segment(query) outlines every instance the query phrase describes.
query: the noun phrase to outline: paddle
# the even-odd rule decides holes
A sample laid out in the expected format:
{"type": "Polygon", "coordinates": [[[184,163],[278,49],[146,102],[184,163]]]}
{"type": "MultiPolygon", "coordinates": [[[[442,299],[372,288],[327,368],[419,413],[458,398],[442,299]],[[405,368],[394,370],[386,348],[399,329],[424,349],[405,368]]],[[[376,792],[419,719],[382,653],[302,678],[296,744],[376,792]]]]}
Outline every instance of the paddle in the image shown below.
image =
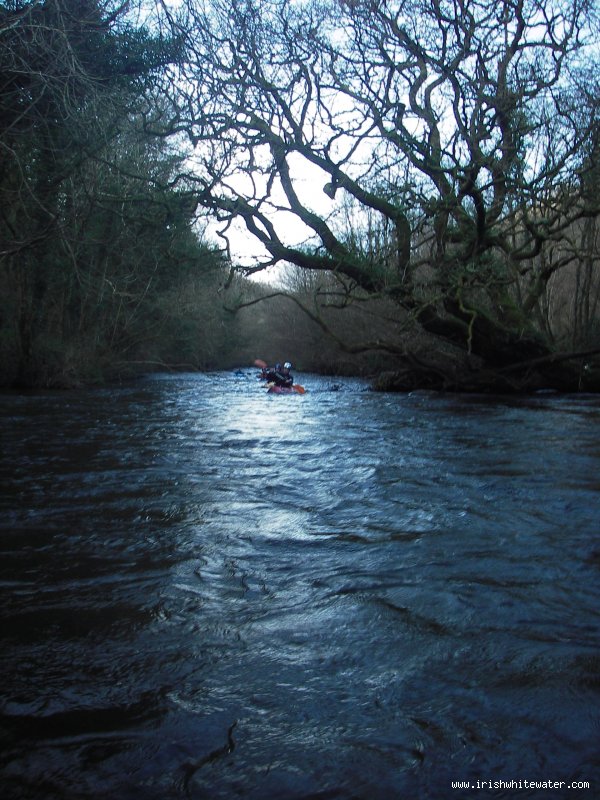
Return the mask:
{"type": "Polygon", "coordinates": [[[254,361],[254,365],[262,369],[266,369],[268,365],[266,362],[260,359],[255,359],[254,361]]]}

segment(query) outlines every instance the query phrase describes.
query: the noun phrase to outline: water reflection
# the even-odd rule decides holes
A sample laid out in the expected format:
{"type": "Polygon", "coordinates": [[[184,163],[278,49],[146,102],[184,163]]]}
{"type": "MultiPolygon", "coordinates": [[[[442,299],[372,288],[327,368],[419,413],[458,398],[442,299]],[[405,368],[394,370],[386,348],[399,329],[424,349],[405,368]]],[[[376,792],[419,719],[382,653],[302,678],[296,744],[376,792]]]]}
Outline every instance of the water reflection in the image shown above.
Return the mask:
{"type": "Polygon", "coordinates": [[[162,376],[128,387],[91,392],[0,398],[3,413],[1,560],[3,641],[2,780],[10,796],[38,798],[127,797],[365,798],[462,796],[450,788],[450,780],[516,777],[597,780],[598,582],[598,404],[595,398],[538,397],[525,400],[370,394],[358,382],[342,381],[338,392],[316,377],[305,396],[267,397],[250,371],[246,375],[162,376]]]}

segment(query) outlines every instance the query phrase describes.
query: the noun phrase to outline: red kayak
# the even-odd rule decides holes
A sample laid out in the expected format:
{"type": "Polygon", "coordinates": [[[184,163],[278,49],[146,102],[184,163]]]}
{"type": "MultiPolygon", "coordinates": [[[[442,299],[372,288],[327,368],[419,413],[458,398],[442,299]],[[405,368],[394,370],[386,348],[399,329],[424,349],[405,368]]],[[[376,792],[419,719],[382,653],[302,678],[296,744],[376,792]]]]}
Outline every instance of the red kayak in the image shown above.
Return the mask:
{"type": "Polygon", "coordinates": [[[302,387],[298,385],[294,385],[291,387],[285,387],[274,385],[270,385],[266,393],[281,394],[303,394],[306,390],[302,387]]]}

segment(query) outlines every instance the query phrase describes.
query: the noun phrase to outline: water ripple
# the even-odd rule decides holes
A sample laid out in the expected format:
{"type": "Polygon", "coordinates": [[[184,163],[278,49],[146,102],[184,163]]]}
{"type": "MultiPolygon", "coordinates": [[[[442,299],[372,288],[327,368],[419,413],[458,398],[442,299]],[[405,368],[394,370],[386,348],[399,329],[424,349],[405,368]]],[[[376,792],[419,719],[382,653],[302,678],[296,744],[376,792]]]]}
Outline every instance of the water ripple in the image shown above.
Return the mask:
{"type": "Polygon", "coordinates": [[[449,797],[451,780],[540,777],[598,779],[599,600],[597,526],[600,511],[598,401],[592,397],[489,398],[427,395],[391,396],[365,392],[362,382],[306,377],[306,396],[266,397],[252,370],[239,374],[156,376],[129,386],[71,393],[0,397],[5,423],[2,429],[0,551],[0,584],[3,648],[0,776],[9,793],[22,798],[145,797],[341,798],[449,797]]]}

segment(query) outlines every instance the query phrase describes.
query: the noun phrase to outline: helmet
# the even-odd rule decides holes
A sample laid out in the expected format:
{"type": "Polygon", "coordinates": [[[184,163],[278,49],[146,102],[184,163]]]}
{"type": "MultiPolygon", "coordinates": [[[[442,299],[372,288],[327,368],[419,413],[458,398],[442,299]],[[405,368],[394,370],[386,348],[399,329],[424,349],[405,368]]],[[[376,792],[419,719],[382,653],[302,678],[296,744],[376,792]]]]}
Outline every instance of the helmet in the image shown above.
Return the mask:
{"type": "Polygon", "coordinates": [[[278,361],[275,365],[275,370],[278,371],[281,369],[281,365],[278,361]]]}
{"type": "Polygon", "coordinates": [[[292,368],[292,364],[289,362],[285,362],[284,367],[286,369],[290,369],[292,368]]]}

